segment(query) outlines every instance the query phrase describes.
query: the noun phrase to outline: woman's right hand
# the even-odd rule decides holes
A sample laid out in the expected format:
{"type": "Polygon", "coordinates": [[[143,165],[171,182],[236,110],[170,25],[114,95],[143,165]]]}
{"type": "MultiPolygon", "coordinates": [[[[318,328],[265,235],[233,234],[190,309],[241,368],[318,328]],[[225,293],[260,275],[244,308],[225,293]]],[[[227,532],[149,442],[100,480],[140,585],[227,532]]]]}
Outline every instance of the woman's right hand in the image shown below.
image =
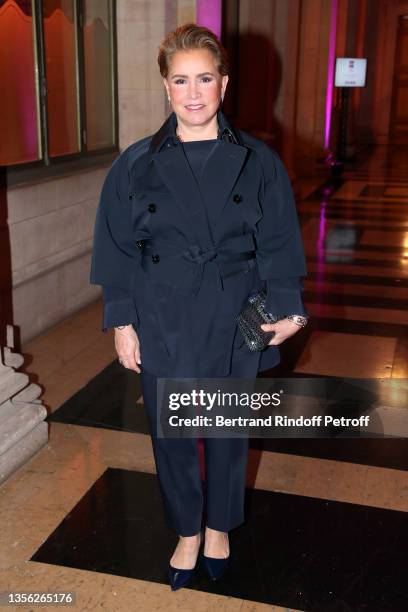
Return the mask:
{"type": "Polygon", "coordinates": [[[119,359],[124,367],[134,370],[139,374],[141,371],[139,365],[141,364],[140,345],[138,336],[131,323],[122,330],[115,328],[115,346],[119,359]]]}

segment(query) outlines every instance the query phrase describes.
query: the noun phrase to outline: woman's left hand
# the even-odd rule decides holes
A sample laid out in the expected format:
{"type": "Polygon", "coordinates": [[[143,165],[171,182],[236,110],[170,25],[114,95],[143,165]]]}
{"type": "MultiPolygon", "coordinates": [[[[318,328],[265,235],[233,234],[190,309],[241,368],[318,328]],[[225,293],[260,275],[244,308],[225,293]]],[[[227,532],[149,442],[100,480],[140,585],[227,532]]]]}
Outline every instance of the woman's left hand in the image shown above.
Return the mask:
{"type": "Polygon", "coordinates": [[[260,326],[263,331],[275,331],[275,334],[268,344],[269,345],[279,345],[287,339],[292,336],[302,328],[295,323],[287,319],[282,319],[272,324],[264,324],[260,326]]]}

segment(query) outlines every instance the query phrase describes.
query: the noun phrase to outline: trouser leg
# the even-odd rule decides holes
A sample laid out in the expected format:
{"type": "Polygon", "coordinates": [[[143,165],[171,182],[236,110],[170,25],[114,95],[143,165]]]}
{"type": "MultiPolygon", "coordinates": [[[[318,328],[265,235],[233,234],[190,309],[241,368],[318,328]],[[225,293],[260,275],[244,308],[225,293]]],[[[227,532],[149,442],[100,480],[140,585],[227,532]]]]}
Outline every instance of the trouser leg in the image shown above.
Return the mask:
{"type": "MultiPolygon", "coordinates": [[[[206,489],[206,523],[209,528],[220,531],[227,532],[238,526],[244,522],[244,511],[245,491],[249,441],[247,436],[243,438],[204,438],[205,449],[206,489]]],[[[233,362],[230,378],[256,378],[258,367],[257,355],[243,360],[233,362]]]]}
{"type": "Polygon", "coordinates": [[[206,438],[205,442],[206,478],[206,495],[207,499],[206,510],[206,523],[209,528],[220,531],[227,532],[244,522],[244,503],[246,474],[248,450],[248,438],[206,438]]]}
{"type": "Polygon", "coordinates": [[[197,439],[191,438],[157,438],[157,378],[152,374],[142,370],[141,377],[143,397],[148,418],[157,473],[163,501],[167,525],[176,531],[177,535],[188,536],[195,535],[201,530],[202,522],[203,496],[201,482],[197,439]]]}

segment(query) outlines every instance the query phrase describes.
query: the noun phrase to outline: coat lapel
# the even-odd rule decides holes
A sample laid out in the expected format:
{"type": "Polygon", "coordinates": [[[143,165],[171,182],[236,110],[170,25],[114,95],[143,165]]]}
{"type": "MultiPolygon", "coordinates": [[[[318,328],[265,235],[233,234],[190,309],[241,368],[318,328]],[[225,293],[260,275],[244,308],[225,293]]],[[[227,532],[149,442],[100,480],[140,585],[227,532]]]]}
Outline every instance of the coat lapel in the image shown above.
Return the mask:
{"type": "Polygon", "coordinates": [[[214,230],[226,205],[231,192],[238,178],[247,155],[248,151],[246,147],[231,143],[220,139],[216,146],[207,160],[202,176],[202,191],[209,219],[210,225],[214,230]]]}

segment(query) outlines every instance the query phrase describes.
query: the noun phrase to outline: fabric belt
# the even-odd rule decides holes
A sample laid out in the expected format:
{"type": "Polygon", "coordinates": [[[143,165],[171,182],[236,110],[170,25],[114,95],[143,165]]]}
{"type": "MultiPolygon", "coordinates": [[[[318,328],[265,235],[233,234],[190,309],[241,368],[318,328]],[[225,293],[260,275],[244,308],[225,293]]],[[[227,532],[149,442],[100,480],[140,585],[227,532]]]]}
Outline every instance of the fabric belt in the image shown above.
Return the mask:
{"type": "MultiPolygon", "coordinates": [[[[167,260],[175,259],[174,264],[177,269],[177,259],[184,259],[194,264],[190,278],[179,278],[182,288],[181,292],[187,295],[197,294],[201,287],[205,266],[209,264],[215,265],[220,290],[224,289],[223,279],[227,277],[250,269],[254,265],[248,264],[256,257],[253,233],[238,236],[231,237],[208,249],[203,249],[200,245],[190,244],[185,248],[180,248],[180,244],[158,238],[153,238],[143,242],[142,257],[152,259],[156,254],[161,260],[155,265],[159,265],[163,257],[167,260]]],[[[179,274],[183,274],[180,269],[179,274]]]]}

